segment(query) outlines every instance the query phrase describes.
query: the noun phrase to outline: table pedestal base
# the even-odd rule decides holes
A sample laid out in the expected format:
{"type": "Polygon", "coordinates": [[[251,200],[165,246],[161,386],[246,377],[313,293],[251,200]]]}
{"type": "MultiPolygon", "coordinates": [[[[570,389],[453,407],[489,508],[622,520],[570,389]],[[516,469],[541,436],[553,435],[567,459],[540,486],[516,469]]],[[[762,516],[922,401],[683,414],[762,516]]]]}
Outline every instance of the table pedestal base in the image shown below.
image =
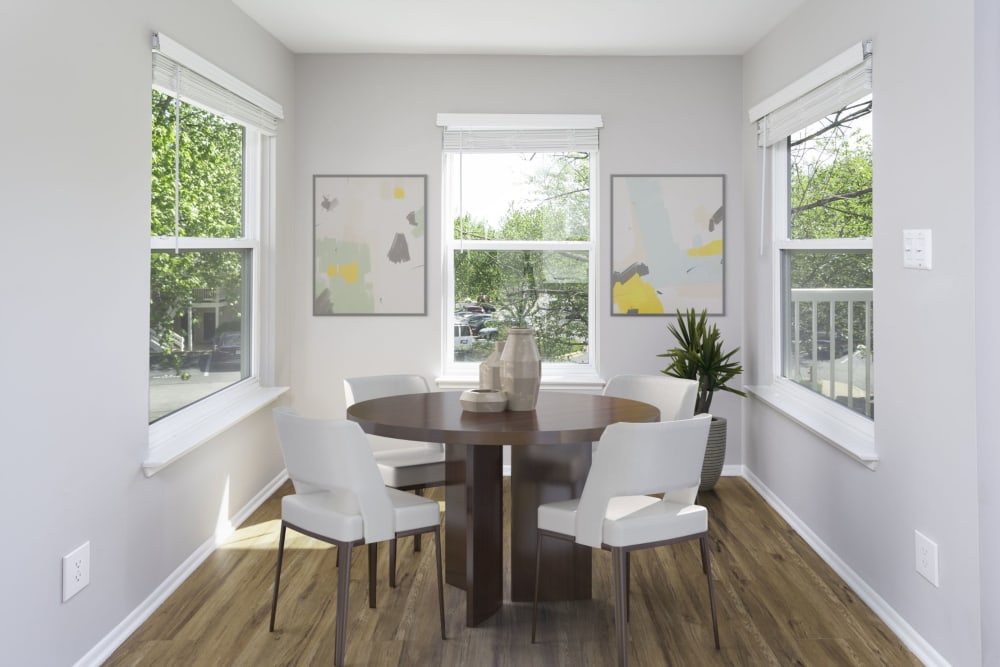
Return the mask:
{"type": "Polygon", "coordinates": [[[501,606],[503,597],[502,506],[502,448],[498,446],[477,446],[446,444],[445,581],[466,591],[466,626],[475,626],[492,616],[501,606]]]}
{"type": "MultiPolygon", "coordinates": [[[[529,445],[512,447],[511,470],[511,600],[519,602],[531,602],[534,594],[536,549],[537,509],[540,504],[580,497],[591,462],[592,444],[588,442],[579,444],[551,445],[529,445]]],[[[539,600],[578,600],[591,598],[591,565],[592,549],[567,541],[550,539],[542,542],[542,577],[539,582],[539,600]]]]}
{"type": "MultiPolygon", "coordinates": [[[[503,601],[502,447],[446,444],[446,511],[445,522],[446,582],[466,591],[466,625],[476,626],[496,613],[503,601]]],[[[532,600],[534,592],[537,508],[540,503],[579,497],[590,465],[591,442],[565,445],[518,445],[512,447],[511,508],[511,600],[520,602],[532,600]]],[[[539,594],[540,600],[575,600],[591,598],[591,549],[560,540],[545,540],[543,544],[543,573],[539,594]]]]}

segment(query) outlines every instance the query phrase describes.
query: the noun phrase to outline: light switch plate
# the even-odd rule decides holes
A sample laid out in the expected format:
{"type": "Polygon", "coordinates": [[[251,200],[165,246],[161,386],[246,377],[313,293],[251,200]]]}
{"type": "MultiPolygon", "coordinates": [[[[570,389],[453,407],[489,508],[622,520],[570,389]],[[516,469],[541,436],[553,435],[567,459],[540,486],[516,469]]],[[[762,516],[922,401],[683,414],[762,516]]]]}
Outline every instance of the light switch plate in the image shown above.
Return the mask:
{"type": "Polygon", "coordinates": [[[932,269],[932,235],[930,229],[920,229],[916,230],[903,230],[903,268],[908,268],[928,270],[932,269]]]}

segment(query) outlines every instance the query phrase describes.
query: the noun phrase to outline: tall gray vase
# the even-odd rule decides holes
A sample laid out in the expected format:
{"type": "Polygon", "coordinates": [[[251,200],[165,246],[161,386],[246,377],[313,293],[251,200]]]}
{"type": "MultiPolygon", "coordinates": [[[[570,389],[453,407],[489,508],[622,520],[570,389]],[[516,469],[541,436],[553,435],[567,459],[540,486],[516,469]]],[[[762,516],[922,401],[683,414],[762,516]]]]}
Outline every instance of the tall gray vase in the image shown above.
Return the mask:
{"type": "Polygon", "coordinates": [[[727,422],[725,418],[712,416],[703,466],[699,491],[712,490],[721,475],[726,453],[727,427],[727,422]]]}
{"type": "Polygon", "coordinates": [[[541,365],[540,356],[532,328],[513,328],[508,330],[507,338],[500,359],[501,387],[508,399],[507,409],[511,411],[531,411],[535,409],[540,387],[541,365]]]}

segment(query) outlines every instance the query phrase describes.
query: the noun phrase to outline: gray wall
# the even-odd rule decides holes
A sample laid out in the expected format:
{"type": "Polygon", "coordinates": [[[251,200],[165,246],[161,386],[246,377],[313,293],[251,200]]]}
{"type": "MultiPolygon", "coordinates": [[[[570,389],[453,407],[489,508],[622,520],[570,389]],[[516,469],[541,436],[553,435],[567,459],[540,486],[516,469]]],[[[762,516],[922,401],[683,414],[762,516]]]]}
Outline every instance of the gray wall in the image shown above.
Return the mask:
{"type": "MultiPolygon", "coordinates": [[[[299,290],[292,293],[297,346],[293,360],[294,400],[304,413],[342,415],[344,406],[341,378],[357,374],[411,371],[433,378],[441,373],[441,236],[441,129],[435,125],[438,112],[553,113],[600,113],[605,123],[600,135],[600,228],[598,317],[600,374],[605,378],[618,373],[656,373],[667,365],[656,355],[672,345],[664,317],[611,317],[607,284],[610,262],[610,175],[632,173],[661,174],[721,173],[726,175],[726,315],[716,319],[730,346],[741,344],[742,208],[740,59],[735,57],[665,58],[570,58],[490,57],[304,56],[298,58],[296,88],[299,130],[296,154],[296,200],[298,204],[293,282],[299,290]],[[311,317],[311,255],[311,180],[313,174],[427,174],[429,198],[428,317],[311,317]]],[[[712,405],[718,413],[740,423],[742,404],[739,398],[723,395],[712,405]]],[[[740,463],[740,428],[731,428],[727,464],[740,463]]]]}
{"type": "MultiPolygon", "coordinates": [[[[5,132],[0,182],[3,240],[0,244],[0,301],[4,306],[0,338],[6,380],[0,410],[5,458],[0,475],[0,504],[4,509],[4,547],[0,552],[4,606],[0,636],[5,665],[70,665],[89,652],[216,532],[216,523],[237,513],[283,469],[268,413],[259,413],[148,480],[139,469],[147,445],[147,364],[150,128],[150,33],[157,29],[283,103],[292,114],[293,56],[226,0],[72,2],[41,0],[0,4],[0,88],[3,92],[0,120],[5,132]],[[89,539],[91,546],[91,584],[65,604],[61,602],[61,557],[89,539]]],[[[291,150],[279,154],[279,179],[290,183],[291,150]]],[[[290,193],[279,191],[279,219],[289,221],[290,193]]],[[[291,119],[283,129],[291,148],[291,119]]]]}
{"type": "Polygon", "coordinates": [[[997,307],[995,286],[1000,285],[1000,262],[996,261],[992,250],[1000,246],[1000,202],[995,195],[997,184],[1000,180],[1000,130],[997,121],[1000,116],[1000,79],[997,75],[997,65],[1000,61],[1000,5],[992,0],[976,0],[975,7],[975,182],[976,285],[983,287],[975,291],[977,364],[976,368],[977,416],[976,422],[979,458],[979,529],[981,576],[980,586],[981,592],[982,661],[984,665],[1000,664],[1000,637],[995,630],[1000,627],[1000,573],[988,564],[1000,563],[1000,494],[997,490],[997,480],[1000,476],[1000,428],[996,419],[996,369],[1000,367],[1000,311],[997,307]]]}
{"type": "MultiPolygon", "coordinates": [[[[748,53],[744,61],[744,108],[751,106],[852,44],[870,37],[874,44],[874,265],[877,380],[875,439],[881,463],[872,473],[755,399],[746,403],[745,462],[749,470],[946,660],[956,665],[981,664],[980,562],[979,531],[982,524],[977,486],[976,376],[993,376],[976,346],[977,302],[984,302],[991,323],[980,327],[979,335],[995,338],[993,291],[997,269],[976,269],[976,233],[989,223],[974,208],[977,183],[992,188],[975,169],[973,0],[911,2],[904,10],[893,0],[848,0],[839,3],[809,2],[748,53]],[[904,270],[901,259],[902,229],[933,229],[933,271],[904,270]],[[914,571],[914,529],[918,529],[939,544],[940,588],[935,588],[914,571]]],[[[763,257],[748,243],[746,261],[747,358],[760,382],[768,365],[770,297],[759,276],[769,271],[770,250],[763,257]]],[[[744,115],[747,233],[754,239],[758,233],[760,155],[744,115]]],[[[987,405],[995,392],[981,381],[987,405]]],[[[996,78],[996,60],[989,64],[988,77],[996,78]]],[[[992,479],[997,475],[995,453],[991,462],[992,479]]],[[[994,113],[981,123],[996,122],[994,113]]]]}

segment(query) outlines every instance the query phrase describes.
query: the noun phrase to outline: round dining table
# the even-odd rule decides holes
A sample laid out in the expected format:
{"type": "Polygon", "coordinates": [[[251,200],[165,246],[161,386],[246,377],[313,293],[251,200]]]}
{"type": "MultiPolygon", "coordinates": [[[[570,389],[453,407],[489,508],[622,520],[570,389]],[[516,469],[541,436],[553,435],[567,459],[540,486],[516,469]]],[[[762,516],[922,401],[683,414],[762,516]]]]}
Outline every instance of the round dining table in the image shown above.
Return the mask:
{"type": "MultiPolygon", "coordinates": [[[[590,466],[593,442],[599,440],[606,426],[616,422],[658,422],[660,410],[648,404],[628,399],[593,394],[541,391],[533,411],[471,412],[462,409],[458,390],[389,396],[359,402],[347,407],[347,418],[358,423],[366,433],[392,438],[444,443],[446,455],[445,520],[446,582],[466,591],[466,625],[476,626],[496,613],[503,603],[503,506],[502,445],[511,445],[511,601],[531,601],[534,594],[537,505],[580,496],[590,466]]],[[[546,573],[538,588],[540,600],[590,599],[591,595],[591,549],[560,540],[546,540],[543,544],[546,573]]]]}

